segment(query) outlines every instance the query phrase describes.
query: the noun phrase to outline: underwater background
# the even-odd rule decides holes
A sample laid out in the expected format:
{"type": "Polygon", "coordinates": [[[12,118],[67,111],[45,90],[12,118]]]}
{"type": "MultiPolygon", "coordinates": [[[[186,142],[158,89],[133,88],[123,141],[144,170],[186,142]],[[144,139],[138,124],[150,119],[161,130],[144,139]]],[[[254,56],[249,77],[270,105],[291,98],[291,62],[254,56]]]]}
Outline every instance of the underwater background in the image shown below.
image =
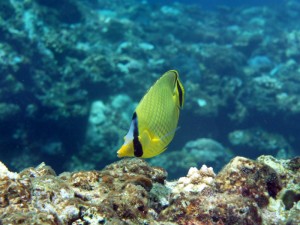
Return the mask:
{"type": "Polygon", "coordinates": [[[99,169],[117,160],[116,150],[122,145],[124,136],[128,130],[135,107],[149,87],[166,71],[172,69],[178,70],[186,92],[185,106],[181,113],[178,130],[173,141],[166,152],[147,161],[156,166],[161,166],[167,170],[171,179],[185,175],[190,167],[205,164],[218,171],[236,155],[254,158],[266,154],[282,159],[300,155],[300,141],[300,2],[295,0],[266,1],[155,1],[87,0],[83,1],[67,0],[12,0],[0,2],[0,160],[12,170],[17,171],[44,162],[52,167],[56,172],[99,169]]]}

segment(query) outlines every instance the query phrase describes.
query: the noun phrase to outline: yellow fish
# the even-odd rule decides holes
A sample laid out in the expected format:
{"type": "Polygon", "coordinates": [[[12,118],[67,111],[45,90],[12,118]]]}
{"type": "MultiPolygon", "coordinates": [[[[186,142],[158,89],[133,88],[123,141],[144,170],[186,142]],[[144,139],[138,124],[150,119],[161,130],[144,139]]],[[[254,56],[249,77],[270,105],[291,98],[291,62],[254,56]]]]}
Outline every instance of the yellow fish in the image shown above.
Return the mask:
{"type": "Polygon", "coordinates": [[[128,132],[124,139],[124,143],[117,153],[119,157],[132,157],[134,156],[144,158],[151,158],[165,151],[175,134],[179,117],[180,110],[183,106],[184,102],[184,89],[182,84],[180,81],[178,72],[174,70],[170,70],[162,75],[148,91],[141,100],[132,116],[132,121],[128,132]]]}

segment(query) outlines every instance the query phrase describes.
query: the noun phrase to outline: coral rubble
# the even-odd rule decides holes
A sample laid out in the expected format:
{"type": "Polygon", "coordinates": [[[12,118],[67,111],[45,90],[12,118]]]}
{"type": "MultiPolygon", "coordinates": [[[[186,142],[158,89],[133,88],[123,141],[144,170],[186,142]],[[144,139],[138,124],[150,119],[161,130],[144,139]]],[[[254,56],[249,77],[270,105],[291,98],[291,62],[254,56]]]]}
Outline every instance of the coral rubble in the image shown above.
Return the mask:
{"type": "Polygon", "coordinates": [[[288,160],[278,160],[270,156],[261,156],[256,161],[241,157],[235,157],[216,175],[213,170],[204,165],[199,169],[191,167],[186,177],[173,181],[167,181],[167,172],[161,168],[149,166],[143,159],[124,159],[109,165],[100,171],[93,171],[65,172],[58,175],[48,166],[43,163],[35,168],[28,168],[18,173],[9,172],[4,164],[0,163],[0,224],[70,224],[74,225],[85,224],[151,224],[164,225],[187,224],[214,225],[225,224],[230,225],[257,224],[272,224],[281,225],[288,224],[295,225],[300,223],[300,161],[299,157],[288,160]]]}

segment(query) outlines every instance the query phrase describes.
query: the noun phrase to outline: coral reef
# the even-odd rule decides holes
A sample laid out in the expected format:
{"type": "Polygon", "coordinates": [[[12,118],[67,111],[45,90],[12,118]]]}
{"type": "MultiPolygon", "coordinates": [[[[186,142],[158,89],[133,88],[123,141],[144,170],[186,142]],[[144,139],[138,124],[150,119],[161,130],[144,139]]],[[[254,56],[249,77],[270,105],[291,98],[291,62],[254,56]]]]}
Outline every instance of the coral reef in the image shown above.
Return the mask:
{"type": "Polygon", "coordinates": [[[37,168],[27,168],[18,174],[9,172],[5,166],[1,164],[0,174],[1,181],[0,212],[1,216],[0,220],[1,224],[17,223],[20,224],[84,224],[88,223],[93,224],[127,224],[127,221],[132,224],[137,224],[142,223],[149,210],[148,208],[149,200],[149,193],[152,187],[155,183],[162,184],[166,178],[166,172],[159,168],[151,168],[142,160],[134,159],[132,160],[124,160],[108,166],[103,171],[93,171],[69,173],[63,173],[57,176],[53,170],[44,164],[40,164],[37,168]]]}
{"type": "Polygon", "coordinates": [[[161,168],[149,166],[143,159],[124,159],[107,166],[102,171],[93,171],[65,172],[58,175],[48,166],[43,163],[35,168],[28,168],[18,173],[10,172],[4,164],[0,163],[0,224],[7,224],[98,224],[194,224],[226,224],[230,225],[255,224],[274,224],[279,225],[290,224],[295,225],[300,223],[300,185],[300,157],[287,160],[278,160],[270,156],[261,156],[255,161],[240,156],[233,159],[216,175],[212,168],[204,165],[199,169],[193,167],[189,169],[187,176],[171,182],[167,181],[167,172],[161,168]]]}
{"type": "Polygon", "coordinates": [[[206,10],[198,6],[179,3],[154,4],[144,1],[131,0],[124,2],[108,0],[95,1],[47,0],[34,0],[20,1],[13,0],[0,2],[0,110],[0,149],[11,149],[1,155],[1,160],[16,171],[44,160],[58,171],[100,168],[116,160],[115,151],[125,134],[132,115],[135,104],[156,78],[168,69],[178,69],[188,95],[180,123],[181,142],[172,153],[167,152],[161,160],[168,162],[181,160],[190,164],[181,163],[178,167],[168,166],[171,175],[179,173],[182,177],[190,167],[206,163],[217,171],[228,161],[223,149],[230,149],[231,153],[254,158],[261,154],[270,154],[281,158],[299,155],[300,144],[299,129],[300,108],[299,87],[300,78],[299,55],[299,2],[295,0],[286,0],[280,7],[241,7],[234,10],[227,6],[212,10],[206,10]],[[210,155],[201,150],[203,159],[198,161],[198,153],[185,154],[187,144],[202,137],[207,137],[222,144],[225,148],[210,155]],[[249,142],[236,144],[236,131],[243,131],[249,142]],[[243,150],[256,153],[247,155],[243,150]]]}
{"type": "Polygon", "coordinates": [[[278,134],[274,134],[270,133],[258,128],[252,128],[254,129],[242,130],[237,130],[229,133],[229,140],[233,146],[238,147],[244,150],[244,151],[248,150],[249,157],[255,157],[259,156],[263,152],[268,152],[272,154],[278,158],[289,158],[292,154],[291,147],[286,139],[282,136],[278,134]],[[251,150],[255,148],[255,151],[251,150]]]}
{"type": "Polygon", "coordinates": [[[160,218],[164,219],[168,219],[179,224],[287,224],[296,224],[300,222],[299,218],[293,211],[298,209],[299,202],[297,193],[298,189],[299,175],[299,158],[287,161],[283,160],[281,161],[269,156],[263,156],[254,161],[240,157],[233,158],[222,170],[219,174],[214,175],[212,169],[204,166],[199,170],[191,168],[187,176],[178,180],[173,192],[170,197],[173,201],[166,209],[161,212],[160,218]],[[288,206],[283,203],[286,201],[283,193],[287,193],[285,189],[289,186],[288,184],[292,185],[291,204],[288,206]],[[295,163],[297,166],[291,169],[295,163]],[[292,204],[293,210],[289,208],[292,204]]]}

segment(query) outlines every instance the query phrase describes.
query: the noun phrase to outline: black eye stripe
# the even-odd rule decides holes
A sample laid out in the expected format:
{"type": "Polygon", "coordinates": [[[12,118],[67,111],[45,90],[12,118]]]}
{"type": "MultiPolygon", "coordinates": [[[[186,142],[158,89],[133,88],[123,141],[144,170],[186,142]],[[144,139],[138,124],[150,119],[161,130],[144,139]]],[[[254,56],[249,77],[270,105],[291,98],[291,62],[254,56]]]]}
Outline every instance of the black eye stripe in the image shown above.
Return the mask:
{"type": "Polygon", "coordinates": [[[134,112],[132,119],[134,127],[133,132],[133,139],[134,155],[137,157],[141,157],[143,155],[143,151],[142,146],[139,140],[138,135],[139,137],[138,124],[138,120],[136,112],[134,112]]]}
{"type": "Polygon", "coordinates": [[[135,120],[137,117],[136,111],[135,113],[134,111],[132,118],[132,120],[135,120]]]}
{"type": "Polygon", "coordinates": [[[139,133],[138,130],[138,126],[137,115],[135,111],[132,117],[132,121],[134,126],[133,132],[133,136],[135,137],[138,137],[139,133]]]}
{"type": "Polygon", "coordinates": [[[142,146],[138,138],[134,138],[133,141],[134,151],[134,155],[137,157],[141,157],[143,155],[143,151],[142,146]]]}

